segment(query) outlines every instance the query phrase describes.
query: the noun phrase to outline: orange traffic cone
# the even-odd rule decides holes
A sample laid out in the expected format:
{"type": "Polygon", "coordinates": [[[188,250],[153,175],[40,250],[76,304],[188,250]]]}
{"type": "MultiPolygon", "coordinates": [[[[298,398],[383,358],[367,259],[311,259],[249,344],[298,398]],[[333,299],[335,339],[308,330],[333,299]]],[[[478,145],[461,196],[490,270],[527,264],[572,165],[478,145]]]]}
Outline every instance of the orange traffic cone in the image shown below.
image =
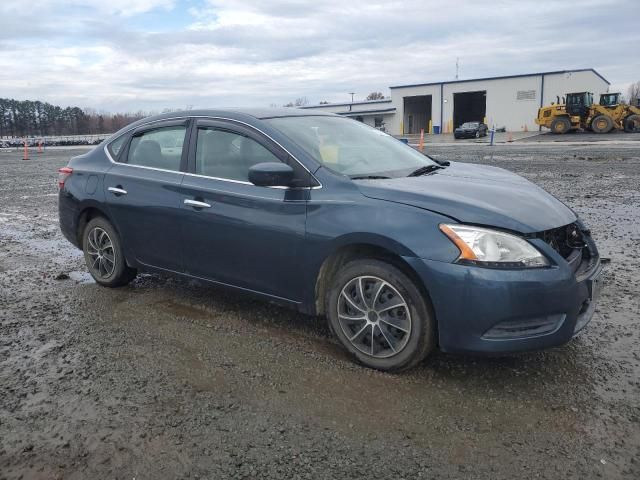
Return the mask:
{"type": "Polygon", "coordinates": [[[510,143],[513,142],[513,137],[511,132],[508,132],[507,141],[508,142],[510,143]]]}
{"type": "Polygon", "coordinates": [[[24,141],[24,149],[23,160],[29,160],[29,153],[26,138],[24,141]]]}

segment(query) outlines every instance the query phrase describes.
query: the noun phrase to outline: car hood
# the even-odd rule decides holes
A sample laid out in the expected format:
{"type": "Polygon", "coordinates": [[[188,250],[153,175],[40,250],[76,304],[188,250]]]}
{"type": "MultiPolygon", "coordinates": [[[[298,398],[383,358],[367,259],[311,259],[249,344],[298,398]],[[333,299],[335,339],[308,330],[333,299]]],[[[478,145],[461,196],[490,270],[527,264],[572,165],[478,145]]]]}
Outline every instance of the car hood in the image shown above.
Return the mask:
{"type": "Polygon", "coordinates": [[[361,180],[355,182],[366,197],[410,205],[443,214],[463,223],[491,226],[526,233],[538,232],[566,225],[576,221],[576,217],[571,209],[547,192],[522,177],[501,168],[455,162],[445,168],[423,176],[378,180],[361,180]]]}

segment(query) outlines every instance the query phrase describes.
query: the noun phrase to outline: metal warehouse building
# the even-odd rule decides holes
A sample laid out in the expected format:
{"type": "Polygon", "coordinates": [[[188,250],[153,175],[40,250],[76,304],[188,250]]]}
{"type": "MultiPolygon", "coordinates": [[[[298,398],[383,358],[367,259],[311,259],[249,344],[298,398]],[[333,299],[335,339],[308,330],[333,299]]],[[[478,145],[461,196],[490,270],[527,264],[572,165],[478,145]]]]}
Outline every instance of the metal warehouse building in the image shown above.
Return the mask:
{"type": "Polygon", "coordinates": [[[320,109],[348,116],[396,135],[418,134],[422,128],[428,133],[448,133],[461,124],[468,121],[485,121],[488,125],[513,131],[538,130],[534,121],[539,107],[555,102],[569,92],[589,91],[597,95],[607,92],[610,83],[594,69],[579,69],[485,78],[396,86],[390,87],[391,98],[375,101],[320,105],[303,107],[309,109],[320,109]]]}

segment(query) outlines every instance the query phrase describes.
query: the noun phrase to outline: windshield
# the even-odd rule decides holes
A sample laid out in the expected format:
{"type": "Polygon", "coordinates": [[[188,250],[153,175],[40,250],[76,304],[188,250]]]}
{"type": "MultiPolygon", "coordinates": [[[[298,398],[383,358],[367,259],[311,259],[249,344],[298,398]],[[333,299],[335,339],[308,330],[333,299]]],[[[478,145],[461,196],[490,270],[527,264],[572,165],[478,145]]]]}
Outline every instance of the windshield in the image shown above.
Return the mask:
{"type": "Polygon", "coordinates": [[[288,137],[321,164],[335,172],[352,177],[396,177],[405,176],[419,168],[431,165],[438,165],[434,161],[393,137],[360,122],[347,118],[328,116],[307,116],[303,117],[281,117],[264,120],[288,137]]]}
{"type": "Polygon", "coordinates": [[[472,128],[480,126],[478,122],[467,122],[462,125],[461,128],[472,128]]]}

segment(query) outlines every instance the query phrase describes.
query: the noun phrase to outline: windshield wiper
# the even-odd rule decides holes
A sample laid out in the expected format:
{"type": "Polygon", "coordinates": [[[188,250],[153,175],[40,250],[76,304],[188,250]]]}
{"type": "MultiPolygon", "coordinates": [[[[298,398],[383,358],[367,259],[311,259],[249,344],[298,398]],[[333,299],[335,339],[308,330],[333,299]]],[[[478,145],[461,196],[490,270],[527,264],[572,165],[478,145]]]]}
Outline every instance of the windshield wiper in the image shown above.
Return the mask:
{"type": "Polygon", "coordinates": [[[390,179],[391,177],[379,175],[357,175],[353,176],[348,177],[353,180],[370,179],[390,179]]]}
{"type": "Polygon", "coordinates": [[[439,165],[426,165],[415,170],[408,175],[408,177],[415,177],[427,174],[432,172],[436,170],[444,168],[443,166],[439,165]]]}

